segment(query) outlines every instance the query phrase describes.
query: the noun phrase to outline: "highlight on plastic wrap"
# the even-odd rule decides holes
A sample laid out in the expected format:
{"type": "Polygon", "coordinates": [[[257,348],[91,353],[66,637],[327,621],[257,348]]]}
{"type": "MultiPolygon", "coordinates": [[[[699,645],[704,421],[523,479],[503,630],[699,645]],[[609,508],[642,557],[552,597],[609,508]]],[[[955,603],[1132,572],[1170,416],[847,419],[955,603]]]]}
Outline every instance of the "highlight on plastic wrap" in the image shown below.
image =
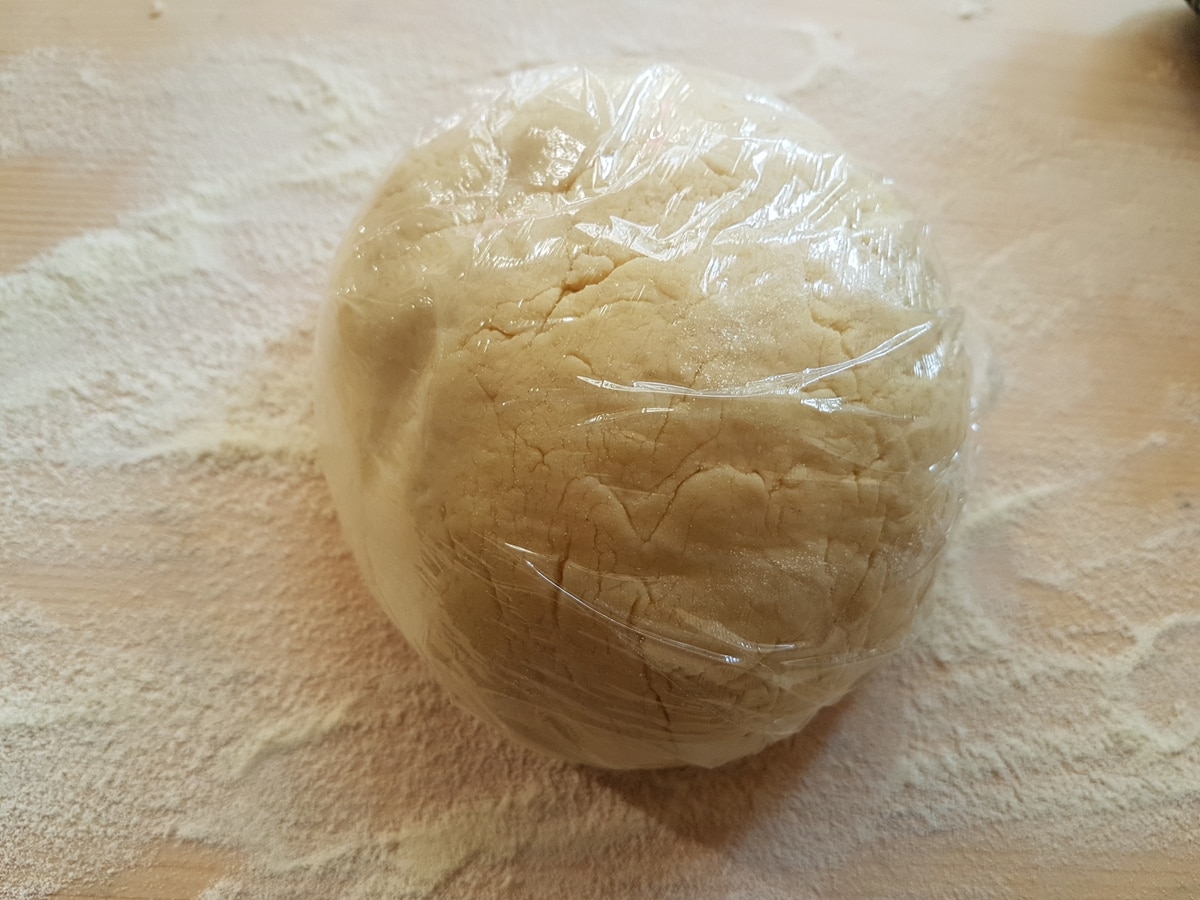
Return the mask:
{"type": "Polygon", "coordinates": [[[945,298],[923,225],[904,207],[889,184],[847,159],[827,133],[789,106],[732,80],[661,65],[610,64],[600,69],[564,66],[518,73],[406,154],[359,218],[340,254],[318,331],[317,403],[322,459],[345,532],[370,589],[455,700],[517,741],[564,760],[615,768],[722,765],[791,735],[844,694],[906,639],[964,495],[964,446],[971,420],[971,374],[958,311],[945,298]]]}

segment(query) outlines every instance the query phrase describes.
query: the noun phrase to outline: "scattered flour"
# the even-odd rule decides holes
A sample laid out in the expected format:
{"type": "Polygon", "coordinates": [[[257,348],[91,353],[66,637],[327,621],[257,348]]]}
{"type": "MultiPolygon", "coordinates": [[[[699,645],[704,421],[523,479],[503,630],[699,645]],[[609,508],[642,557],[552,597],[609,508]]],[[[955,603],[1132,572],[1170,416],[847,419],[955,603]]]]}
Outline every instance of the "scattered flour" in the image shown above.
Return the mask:
{"type": "MultiPolygon", "coordinates": [[[[804,79],[771,47],[750,74],[812,97],[811,112],[854,145],[865,121],[837,110],[868,95],[879,98],[866,149],[930,192],[919,199],[941,212],[946,263],[990,335],[1004,384],[984,426],[979,480],[919,639],[853,696],[794,739],[726,770],[625,775],[591,772],[544,761],[513,747],[452,708],[360,586],[315,464],[307,385],[312,323],[334,249],[361,201],[431,110],[452,108],[463,84],[536,58],[546,40],[497,32],[495,52],[431,67],[361,33],[320,46],[272,40],[121,64],[89,51],[34,51],[0,63],[0,159],[51,158],[82,173],[121,170],[128,203],[112,225],[63,236],[0,276],[0,894],[30,899],[131,866],[164,841],[193,841],[229,851],[229,870],[204,897],[558,896],[569,877],[574,897],[828,896],[905,841],[961,832],[990,847],[1033,840],[1047,861],[1177,844],[1200,832],[1200,705],[1196,698],[1195,548],[1200,542],[1200,483],[1156,480],[1158,472],[1200,471],[1200,384],[1179,360],[1200,331],[1197,310],[1176,302],[1195,276],[1170,231],[1145,262],[1158,280],[1143,285],[1110,230],[1146,227],[1159,208],[1200,208],[1198,160],[1128,146],[1099,203],[1092,189],[1113,149],[1079,122],[1050,124],[985,84],[1012,119],[999,140],[996,107],[978,113],[967,86],[946,90],[931,113],[928,90],[852,64],[842,42],[808,25],[804,79]],[[1148,306],[1148,334],[1118,336],[1108,355],[1159,350],[1129,385],[1100,358],[1075,359],[1096,320],[1132,297],[1148,306]],[[961,228],[960,195],[1001,225],[961,228]],[[988,186],[1028,199],[1009,223],[988,186]],[[1062,258],[1091,261],[1084,276],[1060,270],[1062,258]],[[928,134],[955,134],[938,153],[926,153],[928,134]],[[1145,407],[1109,426],[1104,409],[1145,407]],[[1171,164],[1178,178],[1148,177],[1171,164]]],[[[961,884],[962,896],[997,896],[1009,874],[998,861],[961,884]]],[[[622,44],[615,31],[589,46],[570,36],[561,53],[671,50],[622,44]]],[[[661,30],[706,56],[695,31],[661,30]]]]}

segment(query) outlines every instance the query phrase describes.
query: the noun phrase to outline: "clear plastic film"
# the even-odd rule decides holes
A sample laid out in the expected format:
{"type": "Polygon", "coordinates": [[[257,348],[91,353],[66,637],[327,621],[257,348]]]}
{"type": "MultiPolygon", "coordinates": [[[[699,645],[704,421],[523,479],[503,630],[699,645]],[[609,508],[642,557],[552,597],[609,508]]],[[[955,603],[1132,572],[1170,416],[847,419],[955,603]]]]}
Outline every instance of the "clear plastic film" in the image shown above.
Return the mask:
{"type": "Polygon", "coordinates": [[[343,249],[318,332],[318,413],[324,464],[346,534],[372,591],[455,699],[520,742],[566,760],[614,768],[721,765],[794,733],[875,667],[907,636],[964,493],[962,447],[970,426],[970,370],[957,311],[946,305],[926,234],[887,184],[849,161],[826,133],[792,108],[738,84],[664,65],[604,67],[560,67],[520,73],[405,156],[360,219],[343,249]]]}

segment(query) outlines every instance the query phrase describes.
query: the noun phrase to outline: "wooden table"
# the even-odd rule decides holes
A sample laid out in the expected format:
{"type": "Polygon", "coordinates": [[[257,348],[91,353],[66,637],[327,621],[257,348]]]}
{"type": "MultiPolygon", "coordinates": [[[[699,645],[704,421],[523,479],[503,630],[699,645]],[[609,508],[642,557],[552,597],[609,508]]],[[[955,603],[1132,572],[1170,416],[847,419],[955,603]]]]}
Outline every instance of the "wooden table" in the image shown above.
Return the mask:
{"type": "MultiPolygon", "coordinates": [[[[920,112],[930,123],[946,122],[932,108],[943,101],[946,73],[966,71],[977,106],[954,133],[905,131],[898,142],[887,124],[903,113],[864,101],[862,115],[846,108],[846,91],[816,83],[796,95],[862,156],[882,164],[932,221],[952,281],[988,334],[1001,386],[986,411],[979,483],[992,493],[1036,466],[1052,469],[1064,444],[1141,448],[1094,488],[1093,501],[1127,511],[1134,535],[1142,516],[1200,505],[1200,404],[1200,334],[1200,21],[1179,2],[1003,0],[976,3],[819,0],[792,12],[784,0],[760,0],[745,5],[767,21],[819,22],[850,51],[854,67],[911,74],[914,96],[927,90],[932,109],[920,112]],[[1091,297],[1086,316],[1061,332],[1044,326],[1064,297],[1091,297]],[[988,148],[1005,140],[1014,153],[1000,157],[988,148]],[[1152,228],[1145,228],[1147,207],[1160,210],[1152,228]],[[1060,136],[1055,154],[1042,152],[1060,136]]],[[[983,828],[927,837],[856,859],[841,879],[843,896],[958,896],[996,884],[999,897],[1200,897],[1200,853],[1194,833],[1180,833],[1149,852],[1079,854],[1053,864],[1038,861],[1036,841],[1000,840],[983,828]]],[[[386,4],[216,0],[151,4],[148,0],[0,0],[0,55],[18,54],[35,47],[84,46],[123,59],[146,59],[165,49],[268,34],[311,35],[375,27],[386,4]]],[[[120,170],[73,171],[41,157],[0,159],[0,270],[12,268],[70,235],[109,224],[126,202],[120,170]]],[[[158,847],[140,865],[101,884],[71,886],[62,898],[194,898],[240,860],[234,854],[180,842],[158,847]]],[[[1027,608],[1038,628],[1058,626],[1080,613],[1067,597],[1047,592],[1008,563],[1021,546],[1040,539],[1068,554],[1086,539],[1091,525],[1081,506],[1071,534],[1053,534],[1052,521],[1032,513],[1017,520],[1012,533],[980,556],[980,571],[1027,608]]],[[[712,62],[770,80],[778,75],[750,47],[734,45],[712,62]]],[[[629,51],[690,53],[687,44],[643,32],[635,16],[626,24],[629,51]]],[[[1200,546],[1191,593],[1173,596],[1181,609],[1200,607],[1200,546]]],[[[25,571],[25,585],[44,584],[47,602],[54,600],[52,574],[25,571]]]]}

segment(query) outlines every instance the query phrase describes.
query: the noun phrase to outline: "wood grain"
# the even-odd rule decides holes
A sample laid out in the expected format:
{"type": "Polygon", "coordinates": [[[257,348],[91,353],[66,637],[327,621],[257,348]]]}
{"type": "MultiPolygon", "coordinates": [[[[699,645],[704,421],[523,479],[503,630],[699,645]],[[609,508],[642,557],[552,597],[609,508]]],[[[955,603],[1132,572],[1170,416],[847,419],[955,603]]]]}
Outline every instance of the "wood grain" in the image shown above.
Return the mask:
{"type": "Polygon", "coordinates": [[[225,875],[236,870],[238,860],[234,854],[189,843],[167,843],[155,850],[147,859],[130,869],[116,874],[108,881],[74,885],[54,895],[57,900],[192,900],[225,875]]]}
{"type": "Polygon", "coordinates": [[[0,271],[9,271],[38,253],[75,234],[115,224],[121,201],[122,170],[110,167],[98,168],[86,160],[61,159],[0,159],[0,236],[0,271]]]}

